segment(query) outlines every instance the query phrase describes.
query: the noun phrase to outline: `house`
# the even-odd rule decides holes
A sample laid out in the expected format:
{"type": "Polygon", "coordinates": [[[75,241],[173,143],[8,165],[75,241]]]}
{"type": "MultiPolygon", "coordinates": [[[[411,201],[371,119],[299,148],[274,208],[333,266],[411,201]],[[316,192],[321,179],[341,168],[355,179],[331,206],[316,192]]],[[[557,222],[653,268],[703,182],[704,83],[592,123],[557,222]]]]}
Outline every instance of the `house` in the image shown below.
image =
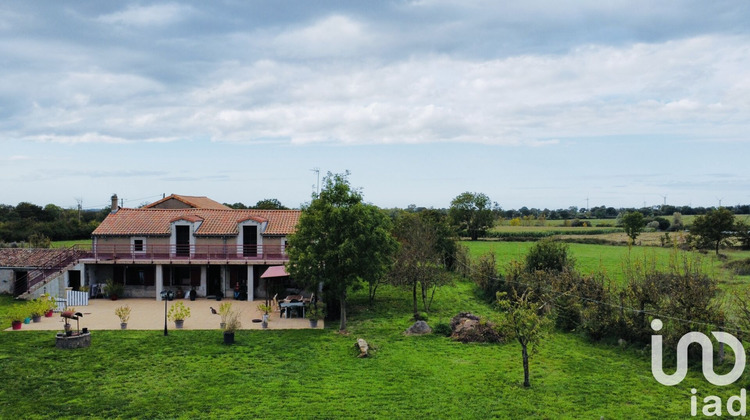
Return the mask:
{"type": "MultiPolygon", "coordinates": [[[[249,300],[265,296],[270,284],[260,277],[269,267],[282,266],[288,259],[286,252],[287,236],[293,233],[301,214],[300,210],[235,210],[208,198],[173,194],[141,208],[119,208],[116,194],[112,198],[111,212],[92,234],[92,249],[78,260],[84,267],[84,284],[95,286],[104,284],[109,279],[124,285],[126,297],[154,297],[159,300],[162,290],[187,291],[194,289],[199,297],[216,295],[233,296],[236,291],[243,298],[249,300]]],[[[274,284],[275,289],[284,285],[274,284]]]]}

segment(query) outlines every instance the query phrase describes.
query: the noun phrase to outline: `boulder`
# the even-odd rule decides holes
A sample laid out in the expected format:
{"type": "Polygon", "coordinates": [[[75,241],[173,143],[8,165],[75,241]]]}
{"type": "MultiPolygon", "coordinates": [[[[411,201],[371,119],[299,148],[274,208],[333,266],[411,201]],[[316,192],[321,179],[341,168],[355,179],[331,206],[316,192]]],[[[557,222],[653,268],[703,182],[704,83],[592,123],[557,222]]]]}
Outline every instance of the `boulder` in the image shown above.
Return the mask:
{"type": "Polygon", "coordinates": [[[479,317],[470,313],[464,313],[460,313],[451,320],[452,338],[465,343],[470,342],[502,342],[503,338],[492,323],[488,322],[482,322],[479,317]]]}
{"type": "Polygon", "coordinates": [[[417,321],[410,327],[405,331],[405,334],[410,335],[419,335],[428,334],[432,332],[432,328],[424,321],[417,321]]]}

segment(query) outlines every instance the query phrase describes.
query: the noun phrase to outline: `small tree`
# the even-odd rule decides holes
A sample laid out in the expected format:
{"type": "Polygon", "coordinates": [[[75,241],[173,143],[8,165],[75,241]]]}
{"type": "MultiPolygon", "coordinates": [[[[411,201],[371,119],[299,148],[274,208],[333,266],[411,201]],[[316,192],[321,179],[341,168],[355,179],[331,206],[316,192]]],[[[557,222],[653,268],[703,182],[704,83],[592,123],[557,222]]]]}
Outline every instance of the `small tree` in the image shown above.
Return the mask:
{"type": "Polygon", "coordinates": [[[540,314],[541,309],[538,304],[531,299],[532,292],[527,290],[519,296],[514,292],[514,296],[510,299],[507,298],[507,294],[503,292],[498,292],[496,296],[499,307],[507,311],[504,327],[522,346],[522,355],[524,374],[524,387],[530,387],[529,360],[530,356],[529,347],[531,347],[531,354],[537,353],[538,347],[545,335],[550,322],[548,318],[540,314]]]}
{"type": "Polygon", "coordinates": [[[704,215],[700,215],[696,217],[690,230],[691,234],[697,236],[696,247],[703,249],[711,248],[715,249],[716,255],[719,255],[719,249],[722,244],[729,244],[728,239],[734,234],[735,226],[734,214],[729,210],[721,206],[719,209],[709,211],[704,215]]]}
{"type": "Polygon", "coordinates": [[[525,264],[527,272],[540,271],[555,271],[560,272],[568,269],[572,269],[574,265],[573,259],[568,257],[568,246],[566,244],[549,239],[543,239],[532,246],[525,258],[525,264]]]}
{"type": "Polygon", "coordinates": [[[636,239],[642,231],[645,225],[644,215],[638,211],[626,213],[622,218],[622,223],[626,234],[630,238],[632,243],[635,244],[636,239]]]}
{"type": "Polygon", "coordinates": [[[472,240],[477,240],[479,236],[484,234],[493,224],[494,220],[493,209],[491,201],[487,195],[480,193],[465,192],[452,199],[449,211],[449,215],[453,224],[460,230],[465,230],[472,240]]]}
{"type": "Polygon", "coordinates": [[[417,294],[418,286],[421,287],[421,294],[424,311],[428,312],[437,287],[442,284],[447,277],[443,265],[443,258],[438,239],[438,231],[429,220],[421,217],[417,214],[404,212],[400,214],[396,222],[394,233],[401,245],[396,255],[394,264],[389,275],[391,282],[396,285],[409,287],[412,291],[414,318],[418,319],[418,301],[417,294]],[[431,289],[431,292],[428,300],[428,293],[431,289]]]}

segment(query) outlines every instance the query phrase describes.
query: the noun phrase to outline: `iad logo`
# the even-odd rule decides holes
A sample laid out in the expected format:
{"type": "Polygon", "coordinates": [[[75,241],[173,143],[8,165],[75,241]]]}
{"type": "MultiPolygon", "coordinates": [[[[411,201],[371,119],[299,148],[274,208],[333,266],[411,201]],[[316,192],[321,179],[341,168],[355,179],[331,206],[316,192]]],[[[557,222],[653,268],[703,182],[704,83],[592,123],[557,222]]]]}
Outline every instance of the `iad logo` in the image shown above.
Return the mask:
{"type": "MultiPolygon", "coordinates": [[[[746,357],[744,349],[740,341],[732,335],[724,332],[711,332],[718,342],[727,344],[735,354],[735,364],[732,370],[724,375],[717,375],[713,370],[713,345],[709,337],[699,332],[691,332],[686,334],[679,340],[677,348],[677,368],[675,373],[671,375],[665,374],[662,367],[662,360],[663,344],[661,335],[652,335],[651,341],[652,351],[652,373],[655,379],[660,383],[667,386],[672,386],[678,384],[685,378],[688,368],[688,346],[693,343],[699,344],[702,349],[702,368],[704,376],[710,383],[719,386],[725,386],[733,383],[739,379],[745,369],[746,357]]],[[[663,328],[663,322],[655,318],[651,323],[652,329],[657,332],[663,328]]]]}

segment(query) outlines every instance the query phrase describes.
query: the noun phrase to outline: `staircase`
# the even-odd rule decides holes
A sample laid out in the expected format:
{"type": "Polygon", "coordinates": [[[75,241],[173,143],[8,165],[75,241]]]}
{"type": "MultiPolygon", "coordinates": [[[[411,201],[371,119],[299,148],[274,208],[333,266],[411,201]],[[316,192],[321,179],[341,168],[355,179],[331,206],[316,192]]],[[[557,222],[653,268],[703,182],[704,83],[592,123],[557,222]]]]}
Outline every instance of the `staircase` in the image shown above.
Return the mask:
{"type": "Polygon", "coordinates": [[[27,272],[27,282],[16,282],[14,295],[22,299],[27,299],[31,297],[31,294],[47,284],[67,271],[77,264],[78,260],[88,252],[81,250],[76,246],[62,250],[41,263],[33,269],[27,272]]]}

